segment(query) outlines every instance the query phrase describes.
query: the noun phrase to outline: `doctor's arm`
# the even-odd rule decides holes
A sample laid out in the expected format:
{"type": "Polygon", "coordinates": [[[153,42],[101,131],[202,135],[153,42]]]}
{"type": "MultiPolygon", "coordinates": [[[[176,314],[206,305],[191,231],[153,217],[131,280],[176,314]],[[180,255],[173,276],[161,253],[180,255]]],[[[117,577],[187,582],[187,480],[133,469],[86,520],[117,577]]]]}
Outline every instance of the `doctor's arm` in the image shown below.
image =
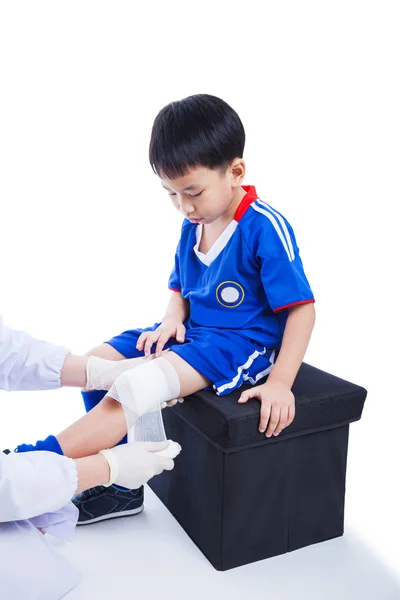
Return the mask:
{"type": "Polygon", "coordinates": [[[68,503],[74,494],[78,484],[78,475],[75,462],[63,456],[48,452],[36,452],[21,454],[12,454],[6,455],[0,452],[0,522],[28,519],[44,513],[57,511],[68,503]]]}
{"type": "Polygon", "coordinates": [[[66,347],[54,345],[48,342],[36,339],[26,332],[11,329],[5,324],[0,315],[0,389],[9,391],[20,390],[45,390],[58,388],[64,385],[84,387],[86,383],[86,365],[89,357],[72,355],[66,347]]]}
{"type": "Polygon", "coordinates": [[[31,452],[20,454],[5,454],[0,451],[0,522],[14,521],[30,519],[43,514],[55,512],[67,505],[74,494],[95,486],[116,484],[131,489],[139,487],[164,470],[171,470],[174,466],[173,458],[179,453],[180,449],[175,449],[173,455],[166,456],[158,453],[166,450],[168,442],[139,442],[132,444],[123,444],[115,448],[107,450],[98,454],[74,460],[51,452],[31,452]]]}
{"type": "Polygon", "coordinates": [[[0,315],[0,389],[9,391],[24,390],[47,390],[67,386],[84,388],[89,390],[102,389],[108,390],[120,374],[134,366],[136,359],[116,361],[102,359],[95,357],[73,355],[66,347],[54,345],[48,342],[36,339],[26,332],[11,329],[5,324],[0,315]]]}

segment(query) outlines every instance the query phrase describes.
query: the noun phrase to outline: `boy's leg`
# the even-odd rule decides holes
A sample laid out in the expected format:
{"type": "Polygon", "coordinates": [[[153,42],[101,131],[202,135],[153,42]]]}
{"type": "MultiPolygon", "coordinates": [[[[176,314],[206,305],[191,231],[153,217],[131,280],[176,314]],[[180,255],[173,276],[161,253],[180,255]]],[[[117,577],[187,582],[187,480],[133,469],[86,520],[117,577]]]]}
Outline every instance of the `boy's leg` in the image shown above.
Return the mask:
{"type": "MultiPolygon", "coordinates": [[[[123,409],[120,403],[106,395],[88,414],[56,436],[64,454],[72,458],[77,458],[97,453],[102,449],[115,446],[127,432],[127,425],[123,409]]],[[[209,386],[209,381],[173,351],[164,354],[162,358],[154,359],[153,364],[160,360],[165,360],[173,366],[179,379],[180,391],[180,396],[184,397],[209,386]]]]}
{"type": "MultiPolygon", "coordinates": [[[[77,495],[73,500],[74,504],[79,509],[78,525],[90,524],[107,519],[138,514],[143,511],[144,493],[143,485],[138,489],[128,489],[114,485],[109,487],[98,486],[77,495]]],[[[114,361],[120,361],[126,358],[123,354],[109,344],[105,343],[90,350],[87,355],[114,361]]],[[[107,393],[105,390],[97,390],[93,391],[82,391],[82,395],[85,407],[87,413],[95,408],[107,393]]],[[[116,445],[128,442],[126,434],[116,445]]]]}
{"type": "Polygon", "coordinates": [[[114,361],[124,360],[126,357],[120,352],[108,343],[104,343],[94,348],[85,354],[88,356],[95,356],[109,360],[116,360],[114,361]]]}
{"type": "MultiPolygon", "coordinates": [[[[39,441],[35,444],[21,444],[14,450],[17,452],[23,452],[43,450],[50,451],[61,454],[63,453],[55,437],[50,435],[46,440],[39,441]]],[[[121,361],[125,359],[125,356],[108,343],[106,343],[96,347],[87,353],[86,356],[97,356],[97,357],[112,361],[121,361]]],[[[82,391],[82,394],[86,411],[88,412],[98,405],[98,404],[108,392],[105,390],[95,390],[93,391],[82,391]]],[[[115,444],[127,442],[126,437],[115,444]]],[[[129,361],[130,365],[129,368],[134,368],[133,361],[129,361]]]]}
{"type": "MultiPolygon", "coordinates": [[[[137,342],[142,332],[154,330],[158,327],[159,323],[155,323],[153,326],[143,329],[129,330],[115,336],[106,343],[97,346],[88,352],[86,356],[94,356],[108,360],[115,361],[120,361],[126,359],[136,359],[144,356],[144,352],[140,351],[136,348],[137,342]]],[[[88,412],[94,408],[102,399],[107,393],[101,390],[94,391],[83,391],[82,394],[86,411],[88,412]]],[[[127,442],[125,437],[120,443],[127,442]]]]}
{"type": "MultiPolygon", "coordinates": [[[[117,444],[127,432],[127,425],[124,411],[120,403],[106,395],[86,416],[60,434],[58,439],[51,435],[44,442],[44,447],[18,447],[18,451],[27,451],[40,449],[49,450],[52,443],[52,451],[75,458],[94,453],[100,450],[117,444]]],[[[78,525],[93,523],[98,521],[117,517],[137,514],[143,510],[143,488],[136,490],[128,490],[113,485],[108,488],[100,486],[84,492],[75,497],[74,502],[79,510],[78,525]]],[[[182,396],[190,394],[208,385],[208,380],[175,353],[171,351],[164,353],[163,357],[150,362],[165,360],[175,367],[174,375],[178,382],[179,391],[175,389],[175,393],[182,396]]],[[[160,398],[164,392],[165,401],[165,391],[161,390],[160,398]]],[[[171,396],[171,400],[177,397],[171,396]]]]}
{"type": "MultiPolygon", "coordinates": [[[[129,490],[120,486],[113,485],[109,487],[98,486],[77,495],[73,500],[74,504],[79,509],[78,525],[90,524],[107,519],[138,514],[143,511],[144,493],[143,485],[138,489],[129,490]]],[[[104,359],[114,361],[119,361],[123,360],[127,357],[107,342],[94,348],[87,353],[88,356],[95,356],[104,359]]],[[[94,409],[107,393],[105,390],[97,390],[93,391],[82,391],[82,395],[86,411],[88,412],[94,409]]],[[[133,344],[130,344],[129,350],[124,346],[125,352],[127,349],[130,356],[134,351],[133,344]]],[[[127,442],[126,434],[117,444],[122,444],[127,442]]]]}

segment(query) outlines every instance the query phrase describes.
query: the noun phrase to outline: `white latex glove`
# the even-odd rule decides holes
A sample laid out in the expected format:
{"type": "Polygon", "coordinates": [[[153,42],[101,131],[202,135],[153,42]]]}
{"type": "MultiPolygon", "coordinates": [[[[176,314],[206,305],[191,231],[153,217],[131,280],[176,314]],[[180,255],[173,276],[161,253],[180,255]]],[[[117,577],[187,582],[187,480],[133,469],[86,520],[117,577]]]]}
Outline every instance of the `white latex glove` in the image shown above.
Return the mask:
{"type": "Polygon", "coordinates": [[[154,476],[159,474],[164,470],[171,471],[174,467],[174,463],[173,458],[179,454],[179,446],[174,446],[174,451],[170,459],[164,456],[160,456],[156,453],[162,451],[170,447],[170,442],[138,442],[130,444],[123,444],[110,449],[100,451],[105,457],[110,467],[110,480],[106,486],[110,486],[114,483],[123,487],[130,489],[136,489],[143,485],[154,476]]]}
{"type": "MultiPolygon", "coordinates": [[[[136,367],[155,358],[154,354],[147,357],[140,357],[131,359],[127,359],[119,361],[113,361],[93,356],[89,357],[86,368],[87,380],[85,391],[102,390],[110,390],[116,379],[123,373],[128,370],[136,367]]],[[[184,402],[183,398],[174,399],[166,403],[161,404],[162,409],[168,406],[172,407],[178,402],[184,402]]]]}
{"type": "Polygon", "coordinates": [[[86,366],[87,382],[86,386],[83,390],[87,391],[100,390],[109,390],[120,375],[126,371],[154,359],[154,354],[147,357],[138,357],[138,358],[113,361],[94,356],[90,356],[86,366]]]}

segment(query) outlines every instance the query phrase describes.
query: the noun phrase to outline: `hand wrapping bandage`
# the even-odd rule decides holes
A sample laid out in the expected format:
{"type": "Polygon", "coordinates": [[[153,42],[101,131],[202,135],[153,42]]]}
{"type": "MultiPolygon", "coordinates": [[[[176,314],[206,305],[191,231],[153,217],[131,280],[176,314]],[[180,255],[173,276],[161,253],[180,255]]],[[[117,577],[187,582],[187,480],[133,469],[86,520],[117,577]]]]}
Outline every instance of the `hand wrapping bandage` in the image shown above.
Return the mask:
{"type": "Polygon", "coordinates": [[[148,362],[154,359],[155,355],[151,355],[147,357],[137,357],[137,358],[114,361],[94,356],[89,357],[86,367],[87,382],[84,391],[103,390],[109,390],[120,375],[124,372],[146,362],[148,362]]]}
{"type": "MultiPolygon", "coordinates": [[[[155,353],[146,357],[138,357],[130,359],[125,359],[118,361],[109,360],[95,356],[90,356],[87,363],[86,368],[87,383],[83,391],[104,390],[109,390],[120,375],[126,371],[135,368],[140,365],[155,359],[155,353]]],[[[169,401],[168,406],[174,406],[178,401],[183,402],[183,398],[175,399],[169,401]]],[[[160,408],[165,408],[168,404],[164,402],[160,408]]],[[[169,349],[162,351],[162,354],[169,352],[169,349]]]]}
{"type": "Polygon", "coordinates": [[[181,450],[181,446],[170,440],[168,444],[150,442],[118,445],[114,448],[101,451],[108,463],[110,468],[110,481],[104,486],[108,487],[114,483],[129,489],[138,488],[154,476],[159,474],[164,470],[172,470],[174,466],[173,459],[178,455],[181,450]]]}
{"type": "Polygon", "coordinates": [[[161,357],[147,362],[120,375],[108,393],[109,396],[121,403],[127,423],[128,437],[128,442],[141,441],[160,441],[166,439],[161,413],[161,404],[178,397],[180,390],[180,382],[177,372],[171,363],[161,357]]]}

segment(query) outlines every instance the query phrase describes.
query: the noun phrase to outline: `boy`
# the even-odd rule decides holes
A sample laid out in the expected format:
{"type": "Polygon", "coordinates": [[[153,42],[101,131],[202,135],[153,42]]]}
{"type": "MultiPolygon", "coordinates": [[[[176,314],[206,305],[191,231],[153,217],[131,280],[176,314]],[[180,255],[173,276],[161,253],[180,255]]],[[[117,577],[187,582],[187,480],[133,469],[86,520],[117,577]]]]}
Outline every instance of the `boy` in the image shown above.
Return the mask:
{"type": "MultiPolygon", "coordinates": [[[[125,384],[115,388],[103,399],[105,391],[83,391],[87,416],[56,437],[62,452],[70,457],[98,452],[99,439],[115,445],[126,431],[126,424],[121,406],[112,397],[121,402],[134,420],[159,404],[211,386],[218,395],[224,395],[245,383],[254,384],[269,373],[267,382],[243,391],[239,403],[256,396],[261,402],[260,431],[268,437],[278,434],[293,421],[295,413],[294,398],[291,388],[307,348],[315,320],[313,293],[305,275],[292,228],[283,216],[258,197],[254,187],[242,185],[245,174],[243,156],[245,133],[239,116],[227,103],[213,96],[200,94],[170,104],[162,109],[154,121],[149,156],[151,165],[175,206],[185,217],[169,283],[172,295],[162,322],[148,328],[127,331],[89,352],[92,372],[102,365],[101,358],[116,361],[144,356],[153,358],[124,373],[125,384]]],[[[89,522],[130,513],[125,507],[135,495],[139,508],[143,503],[142,492],[119,489],[117,494],[111,489],[95,488],[74,500],[80,511],[79,523],[89,522]]]]}

